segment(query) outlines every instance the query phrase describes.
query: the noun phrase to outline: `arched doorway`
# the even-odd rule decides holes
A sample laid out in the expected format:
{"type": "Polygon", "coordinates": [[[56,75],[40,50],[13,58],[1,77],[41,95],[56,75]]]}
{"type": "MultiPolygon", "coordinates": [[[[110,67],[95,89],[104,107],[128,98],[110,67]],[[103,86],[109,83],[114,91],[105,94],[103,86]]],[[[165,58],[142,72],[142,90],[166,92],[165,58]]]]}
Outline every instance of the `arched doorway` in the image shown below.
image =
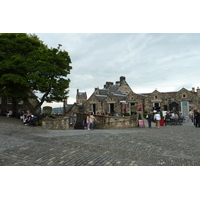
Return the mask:
{"type": "Polygon", "coordinates": [[[170,111],[178,112],[179,110],[179,104],[175,102],[171,102],[173,103],[169,104],[170,111]]]}

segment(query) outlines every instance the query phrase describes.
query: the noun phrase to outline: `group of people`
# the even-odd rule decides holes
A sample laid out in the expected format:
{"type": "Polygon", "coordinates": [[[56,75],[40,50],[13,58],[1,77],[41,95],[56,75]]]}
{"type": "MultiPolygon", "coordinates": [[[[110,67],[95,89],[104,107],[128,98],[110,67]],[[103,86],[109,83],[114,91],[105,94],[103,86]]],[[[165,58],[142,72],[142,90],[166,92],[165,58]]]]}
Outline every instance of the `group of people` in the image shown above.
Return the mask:
{"type": "MultiPolygon", "coordinates": [[[[146,117],[147,121],[148,119],[148,125],[150,129],[152,121],[154,121],[156,124],[156,128],[160,128],[160,122],[161,118],[160,111],[149,111],[146,117]]],[[[170,111],[172,112],[167,112],[165,116],[164,117],[165,125],[171,121],[169,120],[173,120],[177,121],[181,119],[183,122],[185,119],[182,113],[176,112],[170,111]]],[[[199,127],[200,127],[200,109],[195,109],[194,112],[191,110],[189,112],[188,120],[186,121],[190,121],[191,120],[194,124],[194,126],[199,127]]]]}
{"type": "MultiPolygon", "coordinates": [[[[160,111],[155,111],[156,110],[152,111],[149,111],[146,117],[148,121],[148,125],[150,129],[152,127],[151,125],[152,121],[156,123],[156,128],[160,129],[158,128],[160,128],[160,124],[161,116],[160,111]]],[[[165,127],[169,121],[170,122],[171,119],[177,120],[180,119],[184,120],[184,115],[183,117],[182,113],[178,113],[171,111],[172,112],[167,112],[165,116],[164,117],[165,127]]]]}
{"type": "Polygon", "coordinates": [[[85,130],[93,130],[94,128],[94,123],[96,120],[96,119],[93,114],[94,113],[88,113],[87,116],[87,118],[83,120],[83,126],[85,130]]]}
{"type": "Polygon", "coordinates": [[[146,117],[148,121],[148,125],[150,129],[152,126],[151,124],[153,120],[154,121],[156,122],[156,128],[160,128],[160,122],[161,118],[160,111],[149,111],[147,115],[146,116],[146,117]]]}
{"type": "Polygon", "coordinates": [[[34,115],[28,110],[26,111],[21,111],[20,116],[20,121],[22,121],[24,125],[36,125],[36,123],[37,119],[35,115],[34,115]]]}

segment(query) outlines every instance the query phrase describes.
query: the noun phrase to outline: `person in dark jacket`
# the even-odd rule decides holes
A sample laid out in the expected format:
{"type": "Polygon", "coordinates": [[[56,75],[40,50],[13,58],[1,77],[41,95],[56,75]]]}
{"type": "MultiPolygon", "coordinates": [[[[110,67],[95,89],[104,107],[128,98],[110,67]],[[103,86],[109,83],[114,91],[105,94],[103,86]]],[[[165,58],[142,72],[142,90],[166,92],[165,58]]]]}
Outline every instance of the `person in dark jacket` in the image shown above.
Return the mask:
{"type": "Polygon", "coordinates": [[[148,122],[148,127],[151,128],[151,122],[152,124],[153,116],[152,111],[149,111],[149,112],[146,117],[148,122]]]}
{"type": "Polygon", "coordinates": [[[165,126],[168,125],[170,125],[170,116],[169,112],[167,112],[164,118],[165,120],[165,126]]]}
{"type": "Polygon", "coordinates": [[[195,114],[196,121],[195,125],[196,127],[200,127],[200,109],[197,109],[196,113],[195,114]]]}

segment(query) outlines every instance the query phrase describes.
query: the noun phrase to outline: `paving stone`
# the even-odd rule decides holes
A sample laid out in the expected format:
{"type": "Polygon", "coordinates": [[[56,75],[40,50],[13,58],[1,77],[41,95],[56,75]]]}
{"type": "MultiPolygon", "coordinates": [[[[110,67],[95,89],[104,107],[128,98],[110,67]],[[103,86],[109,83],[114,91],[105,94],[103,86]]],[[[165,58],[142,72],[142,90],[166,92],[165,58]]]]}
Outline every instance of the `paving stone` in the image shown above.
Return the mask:
{"type": "Polygon", "coordinates": [[[106,130],[96,130],[92,131],[76,130],[71,129],[67,130],[44,130],[40,127],[24,126],[18,119],[10,118],[0,117],[0,165],[3,166],[200,166],[200,129],[195,127],[192,122],[187,122],[180,126],[171,126],[161,127],[159,130],[155,128],[136,128],[128,129],[106,130]]]}

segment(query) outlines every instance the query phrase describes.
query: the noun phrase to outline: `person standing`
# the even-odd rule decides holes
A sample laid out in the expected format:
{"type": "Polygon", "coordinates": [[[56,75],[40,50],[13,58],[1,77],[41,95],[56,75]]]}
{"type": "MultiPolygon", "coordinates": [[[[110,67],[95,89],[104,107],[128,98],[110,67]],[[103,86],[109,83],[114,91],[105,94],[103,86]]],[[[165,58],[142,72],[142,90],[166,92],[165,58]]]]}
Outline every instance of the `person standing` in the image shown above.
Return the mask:
{"type": "Polygon", "coordinates": [[[90,129],[93,130],[94,128],[94,122],[96,119],[93,114],[92,112],[90,115],[90,129]]]}
{"type": "Polygon", "coordinates": [[[195,125],[196,127],[200,127],[200,109],[197,109],[197,110],[195,114],[196,114],[195,118],[196,116],[196,121],[195,125]]]}
{"type": "Polygon", "coordinates": [[[148,123],[148,127],[151,128],[151,124],[153,119],[153,116],[152,111],[149,111],[149,112],[146,118],[147,118],[148,123]]]}
{"type": "Polygon", "coordinates": [[[189,112],[189,116],[188,121],[191,120],[193,123],[193,111],[191,109],[189,112]]]}
{"type": "Polygon", "coordinates": [[[90,130],[90,113],[88,113],[86,121],[87,123],[87,130],[90,130]]]}
{"type": "Polygon", "coordinates": [[[156,121],[156,126],[159,130],[160,126],[160,122],[161,118],[159,110],[154,116],[154,120],[156,121]]]}
{"type": "Polygon", "coordinates": [[[165,123],[165,127],[166,126],[170,124],[170,116],[169,112],[167,112],[164,118],[165,120],[164,119],[165,123]]]}

